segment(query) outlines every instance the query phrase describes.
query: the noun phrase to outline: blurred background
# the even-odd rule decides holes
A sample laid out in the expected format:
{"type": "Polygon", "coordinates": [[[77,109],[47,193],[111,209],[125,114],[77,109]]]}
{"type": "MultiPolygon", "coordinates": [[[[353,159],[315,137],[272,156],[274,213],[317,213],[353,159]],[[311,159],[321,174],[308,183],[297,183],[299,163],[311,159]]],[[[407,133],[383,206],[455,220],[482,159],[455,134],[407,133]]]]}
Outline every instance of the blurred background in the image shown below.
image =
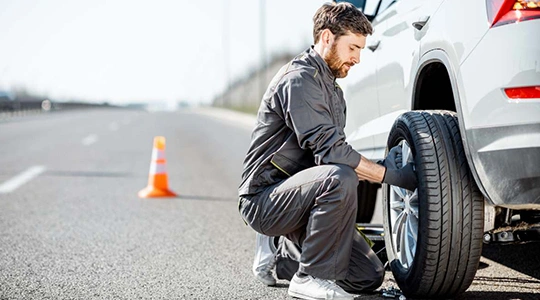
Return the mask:
{"type": "Polygon", "coordinates": [[[293,1],[279,0],[268,1],[264,0],[182,1],[165,0],[153,1],[77,1],[1,0],[0,5],[0,92],[1,110],[43,109],[50,110],[73,107],[114,106],[145,107],[151,109],[174,109],[180,106],[211,105],[230,107],[245,111],[253,111],[258,105],[262,92],[277,69],[292,57],[312,44],[312,16],[324,1],[302,0],[293,1]]]}

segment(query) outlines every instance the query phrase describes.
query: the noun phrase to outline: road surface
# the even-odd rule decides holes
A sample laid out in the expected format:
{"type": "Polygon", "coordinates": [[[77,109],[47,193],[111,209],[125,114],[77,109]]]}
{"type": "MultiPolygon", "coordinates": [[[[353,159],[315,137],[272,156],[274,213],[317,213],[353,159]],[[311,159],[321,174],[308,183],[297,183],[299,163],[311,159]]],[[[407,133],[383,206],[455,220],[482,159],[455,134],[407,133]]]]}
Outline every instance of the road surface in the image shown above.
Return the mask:
{"type": "MultiPolygon", "coordinates": [[[[279,281],[278,287],[268,288],[257,282],[251,273],[255,233],[241,221],[238,213],[236,192],[240,178],[242,161],[248,146],[253,118],[213,109],[196,109],[171,112],[147,112],[131,110],[97,110],[58,112],[17,117],[0,121],[0,299],[290,299],[287,294],[288,281],[279,281]],[[166,140],[166,159],[170,188],[180,196],[170,199],[139,199],[136,193],[147,185],[154,136],[164,136],[166,140]]],[[[481,266],[472,285],[461,299],[540,299],[540,244],[529,244],[515,247],[490,246],[485,248],[481,266]]],[[[397,286],[388,271],[383,287],[397,286]]],[[[360,295],[358,299],[383,299],[380,294],[360,295]]]]}

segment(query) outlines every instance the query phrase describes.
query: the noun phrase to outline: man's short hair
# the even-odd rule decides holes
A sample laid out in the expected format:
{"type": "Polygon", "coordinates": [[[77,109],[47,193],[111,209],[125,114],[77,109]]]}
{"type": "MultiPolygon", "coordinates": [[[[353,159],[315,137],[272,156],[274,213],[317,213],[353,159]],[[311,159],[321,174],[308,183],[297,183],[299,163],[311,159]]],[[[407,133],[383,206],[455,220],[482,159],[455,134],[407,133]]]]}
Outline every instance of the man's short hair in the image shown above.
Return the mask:
{"type": "Polygon", "coordinates": [[[347,34],[349,31],[356,34],[361,34],[365,36],[372,34],[373,30],[371,24],[364,14],[360,10],[350,3],[346,2],[341,2],[339,3],[333,2],[323,4],[323,6],[318,9],[313,18],[314,25],[313,30],[314,43],[316,43],[320,37],[321,33],[324,29],[328,29],[335,35],[336,39],[343,35],[347,34]]]}

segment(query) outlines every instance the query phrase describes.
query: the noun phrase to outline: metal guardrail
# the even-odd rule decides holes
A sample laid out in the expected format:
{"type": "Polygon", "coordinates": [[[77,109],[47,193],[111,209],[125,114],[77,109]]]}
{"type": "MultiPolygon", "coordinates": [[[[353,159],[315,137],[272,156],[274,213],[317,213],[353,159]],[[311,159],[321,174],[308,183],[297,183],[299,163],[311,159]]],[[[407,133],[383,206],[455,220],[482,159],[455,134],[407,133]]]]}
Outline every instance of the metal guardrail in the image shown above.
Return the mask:
{"type": "Polygon", "coordinates": [[[6,111],[0,111],[0,121],[10,119],[16,117],[31,115],[41,114],[43,111],[42,109],[28,109],[24,110],[6,111]]]}
{"type": "Polygon", "coordinates": [[[35,115],[43,113],[48,113],[57,111],[74,110],[86,109],[105,108],[116,108],[118,107],[106,104],[71,102],[52,102],[48,100],[42,101],[13,102],[1,105],[0,106],[0,121],[22,116],[35,115]]]}

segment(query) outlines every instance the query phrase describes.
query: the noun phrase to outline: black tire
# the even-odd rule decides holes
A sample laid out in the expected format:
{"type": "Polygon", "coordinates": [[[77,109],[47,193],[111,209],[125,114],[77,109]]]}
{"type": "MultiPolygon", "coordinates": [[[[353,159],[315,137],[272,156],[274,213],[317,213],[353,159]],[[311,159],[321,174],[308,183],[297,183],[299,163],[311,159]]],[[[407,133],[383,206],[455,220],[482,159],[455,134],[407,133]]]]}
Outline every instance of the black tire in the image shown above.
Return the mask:
{"type": "Polygon", "coordinates": [[[357,189],[358,201],[358,206],[356,219],[356,223],[370,223],[373,216],[374,211],[376,203],[377,191],[379,187],[380,189],[381,184],[374,184],[364,180],[359,182],[357,189]]]}
{"type": "Polygon", "coordinates": [[[411,151],[419,183],[415,200],[417,205],[416,215],[417,233],[413,259],[406,266],[400,262],[408,260],[399,257],[392,236],[393,226],[390,215],[400,209],[391,209],[390,204],[391,199],[396,208],[396,198],[390,197],[394,190],[389,185],[383,184],[383,216],[385,231],[385,241],[388,258],[396,282],[407,297],[420,298],[452,298],[462,293],[470,286],[477,270],[482,250],[483,219],[484,200],[470,172],[466,158],[455,113],[446,111],[411,111],[400,116],[394,124],[388,139],[388,149],[406,141],[411,151]]]}

